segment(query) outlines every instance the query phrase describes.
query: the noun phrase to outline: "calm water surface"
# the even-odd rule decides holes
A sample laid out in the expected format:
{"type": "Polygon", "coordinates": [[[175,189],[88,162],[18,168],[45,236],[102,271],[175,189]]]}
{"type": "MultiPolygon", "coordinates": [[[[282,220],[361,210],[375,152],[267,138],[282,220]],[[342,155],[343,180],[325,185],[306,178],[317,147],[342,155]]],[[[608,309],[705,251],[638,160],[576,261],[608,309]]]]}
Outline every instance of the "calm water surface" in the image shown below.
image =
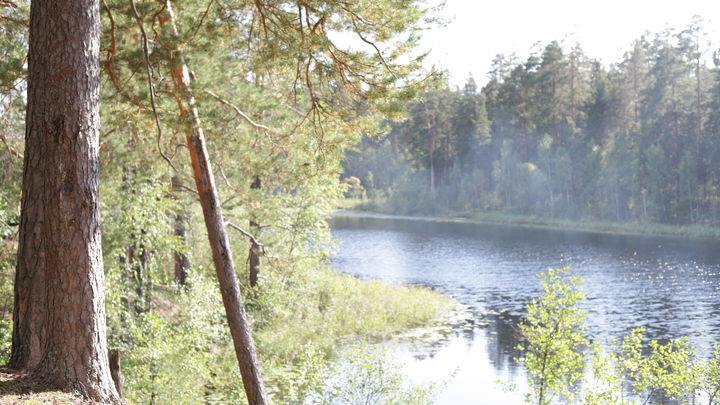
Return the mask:
{"type": "Polygon", "coordinates": [[[446,379],[456,370],[456,375],[438,399],[437,405],[481,404],[485,403],[522,404],[526,388],[524,375],[512,358],[519,355],[514,348],[519,344],[513,327],[524,314],[524,307],[542,292],[536,274],[550,268],[571,267],[571,274],[586,278],[583,286],[589,311],[587,320],[590,338],[604,342],[621,337],[636,327],[646,327],[648,339],[657,339],[688,336],[701,354],[709,353],[712,339],[720,336],[720,244],[656,238],[556,231],[512,226],[438,222],[382,217],[339,214],[329,219],[334,238],[342,241],[334,265],[340,270],[360,277],[428,286],[452,296],[470,308],[470,313],[459,320],[451,332],[442,338],[405,344],[395,349],[396,356],[408,366],[407,373],[417,381],[446,379]],[[515,392],[505,393],[494,380],[511,381],[519,386],[515,392]]]}

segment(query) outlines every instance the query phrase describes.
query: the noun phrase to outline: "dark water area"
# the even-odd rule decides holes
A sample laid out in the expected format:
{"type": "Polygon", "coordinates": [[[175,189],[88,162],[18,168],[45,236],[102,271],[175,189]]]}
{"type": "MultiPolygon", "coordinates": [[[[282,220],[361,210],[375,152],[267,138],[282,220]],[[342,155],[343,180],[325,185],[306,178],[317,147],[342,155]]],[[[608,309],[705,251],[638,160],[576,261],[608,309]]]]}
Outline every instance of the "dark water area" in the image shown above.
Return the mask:
{"type": "Polygon", "coordinates": [[[586,295],[587,322],[590,338],[602,342],[621,338],[637,327],[645,327],[647,339],[664,339],[689,336],[699,355],[709,355],[714,338],[720,337],[720,243],[712,242],[564,231],[511,226],[428,221],[376,216],[337,215],[328,220],[335,238],[341,240],[339,251],[333,262],[336,268],[359,277],[428,286],[453,297],[470,308],[470,313],[452,329],[452,333],[436,342],[411,344],[397,349],[397,356],[405,361],[411,378],[433,380],[446,378],[457,369],[456,375],[438,400],[437,405],[491,403],[520,404],[527,389],[522,372],[512,358],[520,355],[515,348],[519,342],[514,327],[523,315],[525,306],[542,292],[536,274],[552,268],[571,267],[570,274],[585,277],[583,288],[586,295]],[[494,380],[510,381],[519,385],[515,392],[504,393],[494,380]]]}

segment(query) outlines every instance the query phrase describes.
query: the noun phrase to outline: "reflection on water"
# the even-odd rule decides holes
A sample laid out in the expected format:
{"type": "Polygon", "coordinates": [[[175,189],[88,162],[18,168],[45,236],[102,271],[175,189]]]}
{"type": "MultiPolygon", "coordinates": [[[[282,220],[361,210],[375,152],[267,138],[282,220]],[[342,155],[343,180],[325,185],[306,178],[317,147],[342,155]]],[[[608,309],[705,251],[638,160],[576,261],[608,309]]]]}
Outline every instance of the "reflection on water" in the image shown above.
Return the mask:
{"type": "Polygon", "coordinates": [[[432,380],[447,378],[459,366],[456,376],[438,400],[437,404],[523,403],[524,377],[512,358],[516,356],[517,336],[513,328],[522,316],[526,305],[542,292],[536,274],[550,268],[571,267],[571,274],[586,278],[583,288],[587,297],[589,337],[603,342],[622,337],[635,327],[646,327],[649,340],[689,336],[701,355],[709,353],[712,338],[720,336],[720,249],[717,243],[687,242],[668,239],[573,232],[495,225],[438,222],[377,217],[335,216],[329,220],[334,237],[342,240],[334,265],[341,270],[361,277],[429,286],[454,297],[469,307],[471,314],[454,326],[449,335],[433,344],[418,342],[398,349],[398,356],[407,364],[414,378],[432,380]],[[506,394],[494,384],[494,380],[511,380],[520,386],[515,393],[506,394]]]}

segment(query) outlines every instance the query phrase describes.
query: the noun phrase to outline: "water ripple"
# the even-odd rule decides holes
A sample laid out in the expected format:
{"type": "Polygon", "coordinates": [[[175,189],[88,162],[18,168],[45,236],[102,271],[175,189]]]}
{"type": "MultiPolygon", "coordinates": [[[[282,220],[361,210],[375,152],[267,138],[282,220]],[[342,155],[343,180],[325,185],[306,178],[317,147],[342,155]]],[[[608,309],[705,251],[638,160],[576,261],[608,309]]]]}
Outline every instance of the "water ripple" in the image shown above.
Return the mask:
{"type": "MultiPolygon", "coordinates": [[[[720,337],[720,303],[717,292],[720,288],[720,245],[716,243],[694,243],[664,239],[571,232],[503,226],[355,217],[336,217],[329,220],[334,237],[343,240],[338,256],[332,261],[338,269],[359,277],[431,286],[474,308],[473,317],[456,331],[456,336],[442,344],[449,350],[455,350],[454,338],[464,342],[475,361],[485,364],[493,371],[492,380],[505,378],[518,372],[512,358],[518,342],[513,327],[523,317],[525,305],[542,292],[536,274],[551,268],[571,266],[571,273],[586,278],[583,287],[587,297],[588,331],[592,339],[605,342],[622,337],[635,327],[646,327],[648,339],[665,339],[689,335],[701,354],[709,350],[713,338],[720,337]],[[474,343],[486,349],[472,349],[474,343]]],[[[451,395],[454,400],[439,403],[468,404],[451,395]]],[[[463,392],[471,388],[460,387],[463,392]]]]}

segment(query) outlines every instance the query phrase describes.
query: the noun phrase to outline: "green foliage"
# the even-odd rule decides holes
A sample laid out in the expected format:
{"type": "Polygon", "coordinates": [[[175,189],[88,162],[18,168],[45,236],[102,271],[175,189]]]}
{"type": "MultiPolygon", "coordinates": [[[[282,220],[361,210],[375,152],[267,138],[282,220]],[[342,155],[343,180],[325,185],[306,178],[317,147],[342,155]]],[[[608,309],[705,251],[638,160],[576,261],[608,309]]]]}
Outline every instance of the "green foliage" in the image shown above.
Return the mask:
{"type": "MultiPolygon", "coordinates": [[[[22,81],[26,73],[25,69],[27,50],[27,27],[29,19],[29,1],[23,0],[16,0],[0,4],[0,19],[3,23],[0,27],[0,68],[0,94],[7,93],[11,90],[17,90],[21,88],[19,85],[22,81]]],[[[4,107],[1,103],[0,107],[4,107]]]]}
{"type": "Polygon", "coordinates": [[[261,353],[271,354],[275,361],[291,360],[297,356],[297,350],[308,342],[313,342],[313,348],[330,354],[341,339],[350,336],[386,336],[411,328],[429,324],[450,309],[450,301],[436,293],[426,289],[388,285],[375,281],[360,281],[353,277],[322,269],[305,269],[303,280],[276,279],[270,274],[263,281],[279,293],[269,292],[261,295],[258,304],[264,306],[256,325],[257,342],[261,353]]]}
{"type": "MultiPolygon", "coordinates": [[[[186,287],[177,285],[173,277],[173,252],[188,250],[173,233],[173,214],[181,210],[182,195],[171,193],[168,184],[129,172],[120,184],[106,183],[103,188],[104,239],[107,293],[107,307],[110,347],[120,350],[127,398],[136,403],[176,404],[189,403],[244,403],[244,396],[224,315],[224,310],[214,279],[197,264],[190,270],[186,287]]],[[[255,290],[243,289],[263,367],[266,383],[273,397],[285,403],[322,391],[325,387],[324,371],[339,343],[353,336],[385,336],[411,327],[429,324],[450,307],[450,301],[426,289],[391,286],[372,281],[366,282],[329,270],[325,262],[330,254],[329,232],[323,214],[340,192],[331,182],[312,180],[305,188],[265,194],[265,190],[253,190],[264,203],[252,211],[259,223],[273,224],[258,234],[266,250],[259,285],[255,290]]],[[[236,257],[242,258],[248,246],[242,235],[232,234],[236,257]]],[[[209,262],[207,249],[192,249],[192,262],[209,262]]],[[[229,213],[247,218],[248,212],[237,205],[229,213]]],[[[200,217],[188,209],[187,216],[191,223],[200,217]]],[[[193,239],[192,231],[188,243],[192,246],[205,246],[193,239]]]]}
{"type": "Polygon", "coordinates": [[[687,337],[676,339],[671,339],[667,344],[663,345],[654,340],[649,343],[650,354],[646,356],[642,355],[643,329],[635,329],[631,334],[623,339],[618,350],[619,365],[626,374],[633,382],[633,388],[636,393],[645,395],[649,400],[655,391],[659,391],[669,398],[677,400],[692,392],[696,383],[696,379],[690,361],[695,353],[687,337]]]}
{"type": "Polygon", "coordinates": [[[579,396],[579,403],[586,405],[629,405],[633,402],[625,401],[623,393],[623,385],[625,378],[625,374],[617,367],[618,361],[615,353],[607,353],[603,351],[602,345],[598,342],[593,342],[588,353],[589,357],[587,366],[582,385],[582,390],[579,396]]]}
{"type": "Polygon", "coordinates": [[[716,343],[711,357],[705,361],[697,360],[693,363],[693,370],[694,374],[697,378],[696,384],[697,382],[696,390],[707,396],[708,400],[708,405],[720,404],[718,396],[720,393],[720,344],[716,343]]]}
{"type": "MultiPolygon", "coordinates": [[[[434,383],[423,385],[408,384],[405,377],[401,372],[401,366],[393,362],[387,353],[371,349],[367,346],[356,344],[349,348],[337,363],[320,370],[314,370],[308,385],[302,389],[304,395],[293,400],[288,397],[284,404],[305,404],[309,402],[315,404],[324,405],[415,405],[432,404],[441,387],[434,383]]],[[[302,379],[294,379],[296,384],[306,384],[302,379]]],[[[305,378],[307,373],[302,373],[305,378]]]]}
{"type": "Polygon", "coordinates": [[[544,294],[527,306],[527,320],[519,325],[526,343],[520,347],[524,352],[524,357],[519,360],[527,372],[531,393],[527,395],[526,402],[535,404],[576,403],[587,405],[626,405],[633,403],[625,399],[624,386],[626,381],[630,382],[633,394],[639,397],[642,403],[651,403],[660,398],[687,403],[695,403],[697,395],[702,393],[710,405],[717,403],[720,371],[720,346],[716,346],[711,358],[704,360],[698,358],[688,338],[670,339],[664,345],[655,340],[645,343],[643,337],[643,328],[636,329],[618,343],[611,343],[607,352],[600,342],[589,342],[584,333],[584,313],[578,306],[584,298],[580,288],[581,279],[577,277],[566,277],[567,269],[560,269],[541,274],[544,294]]]}
{"type": "Polygon", "coordinates": [[[172,269],[172,252],[183,252],[187,249],[172,232],[169,214],[179,209],[177,202],[168,197],[170,186],[153,180],[128,178],[121,185],[119,190],[112,194],[113,199],[105,202],[105,207],[112,202],[112,209],[106,209],[105,233],[103,246],[108,265],[107,276],[112,282],[111,291],[122,296],[126,306],[138,312],[146,312],[151,309],[155,287],[172,283],[174,273],[166,270],[172,269]]]}
{"type": "Polygon", "coordinates": [[[7,364],[10,358],[11,347],[12,341],[12,321],[5,319],[0,319],[0,364],[7,364]]]}
{"type": "Polygon", "coordinates": [[[323,393],[323,397],[319,404],[336,405],[344,404],[351,405],[375,404],[379,405],[424,404],[431,405],[436,394],[436,387],[433,383],[426,387],[413,385],[405,387],[403,375],[399,372],[398,367],[383,353],[369,353],[361,348],[355,347],[337,369],[333,370],[333,374],[340,377],[330,380],[328,389],[323,393]]]}
{"type": "Polygon", "coordinates": [[[540,275],[544,294],[527,306],[527,316],[525,321],[519,325],[522,335],[527,343],[518,347],[524,351],[524,356],[518,360],[527,370],[532,393],[528,394],[527,401],[539,405],[551,404],[556,397],[568,402],[573,400],[575,384],[583,378],[585,367],[583,361],[585,356],[582,351],[588,344],[584,331],[585,311],[578,309],[578,303],[584,299],[584,294],[580,291],[581,278],[573,277],[563,280],[569,268],[552,270],[540,275]]]}
{"type": "Polygon", "coordinates": [[[115,339],[116,345],[123,353],[122,359],[127,398],[134,403],[187,404],[216,401],[220,403],[243,403],[244,397],[241,388],[238,369],[232,351],[232,343],[226,329],[222,304],[219,299],[217,288],[199,278],[190,277],[191,287],[179,293],[169,293],[158,303],[156,311],[131,316],[124,326],[124,341],[119,342],[115,339]]]}
{"type": "MultiPolygon", "coordinates": [[[[432,322],[449,304],[447,300],[430,291],[389,286],[376,282],[365,282],[327,270],[308,270],[308,279],[291,281],[288,277],[276,290],[272,273],[263,277],[264,292],[250,306],[253,315],[256,340],[263,364],[264,375],[270,394],[281,403],[303,403],[302,399],[326,390],[328,360],[346,337],[385,335],[432,322]]],[[[108,304],[112,346],[122,350],[127,397],[135,403],[196,403],[205,401],[217,403],[243,403],[244,398],[217,288],[200,273],[194,273],[185,289],[155,288],[153,311],[137,314],[115,293],[111,292],[108,304]]],[[[411,404],[420,392],[393,395],[396,401],[405,398],[407,402],[388,402],[411,404]]],[[[397,390],[400,385],[383,386],[381,390],[397,390]]],[[[390,371],[381,368],[384,377],[390,371]]],[[[109,282],[117,286],[117,279],[109,282]]]]}
{"type": "Polygon", "coordinates": [[[218,291],[206,277],[191,270],[186,288],[178,288],[173,277],[173,252],[187,250],[172,232],[169,213],[179,210],[178,202],[169,197],[169,185],[146,179],[126,178],[116,190],[103,189],[109,198],[105,199],[105,253],[107,296],[107,310],[109,346],[120,351],[127,399],[137,403],[176,404],[191,404],[203,402],[208,392],[230,398],[237,402],[238,395],[236,387],[237,369],[225,347],[231,347],[218,291]]]}
{"type": "Polygon", "coordinates": [[[29,0],[15,0],[0,3],[0,63],[0,126],[2,130],[0,134],[0,211],[0,237],[8,237],[5,221],[9,219],[15,220],[15,216],[19,215],[19,210],[11,209],[19,207],[20,195],[20,180],[22,173],[22,154],[24,147],[24,127],[26,100],[25,92],[26,86],[25,82],[28,35],[29,9],[29,0]]]}
{"type": "Polygon", "coordinates": [[[15,226],[11,226],[11,223],[15,223],[16,215],[9,212],[6,201],[1,191],[0,194],[0,364],[6,364],[9,360],[12,337],[13,290],[14,278],[15,257],[17,249],[17,244],[15,240],[15,226]]]}
{"type": "Polygon", "coordinates": [[[296,353],[294,362],[282,366],[278,365],[267,369],[265,376],[268,391],[273,398],[280,403],[291,405],[296,404],[301,405],[307,403],[308,398],[323,392],[328,379],[330,366],[328,362],[327,354],[317,349],[311,341],[299,347],[295,347],[296,353]]]}

